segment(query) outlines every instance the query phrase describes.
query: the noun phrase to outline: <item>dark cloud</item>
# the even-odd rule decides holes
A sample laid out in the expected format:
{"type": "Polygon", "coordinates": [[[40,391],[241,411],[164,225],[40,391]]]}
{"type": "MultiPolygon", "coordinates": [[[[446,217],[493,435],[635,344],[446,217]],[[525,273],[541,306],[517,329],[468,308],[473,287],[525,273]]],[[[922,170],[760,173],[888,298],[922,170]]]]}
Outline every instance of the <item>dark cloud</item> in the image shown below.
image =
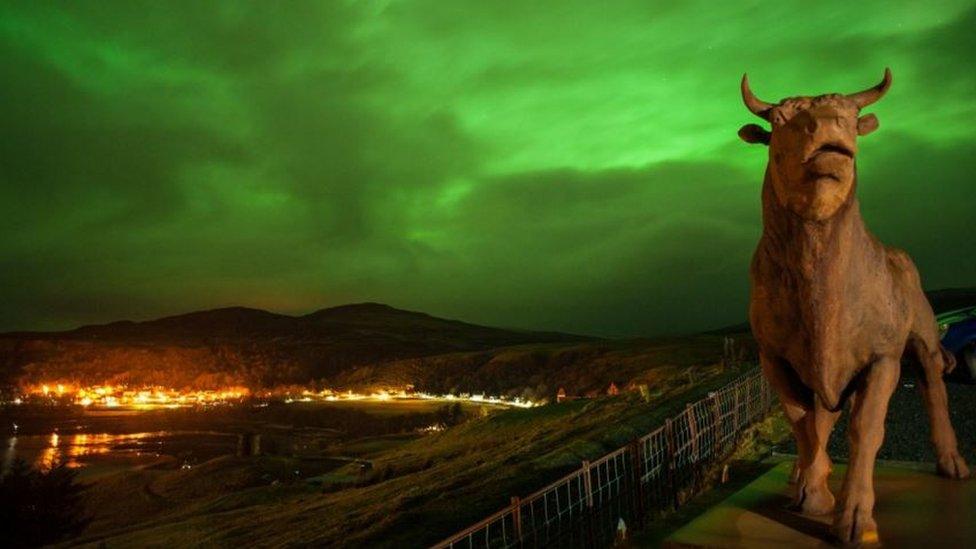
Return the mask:
{"type": "MultiPolygon", "coordinates": [[[[448,270],[439,288],[449,288],[460,282],[473,291],[465,299],[474,302],[482,316],[492,322],[505,324],[511,317],[564,330],[609,333],[677,332],[740,320],[744,315],[745,276],[751,249],[759,234],[759,183],[738,168],[721,164],[672,162],[644,169],[587,172],[564,170],[512,176],[487,182],[465,198],[451,220],[442,222],[468,238],[458,255],[476,259],[437,266],[448,270]],[[483,285],[472,287],[465,270],[483,270],[483,285]]],[[[437,303],[438,307],[450,308],[451,303],[437,303]]]]}
{"type": "Polygon", "coordinates": [[[955,146],[932,145],[907,135],[894,135],[889,149],[862,155],[859,165],[859,191],[863,214],[873,231],[886,243],[906,250],[913,256],[926,286],[933,289],[956,286],[976,286],[976,262],[968,260],[976,255],[976,242],[971,236],[974,212],[974,191],[976,184],[976,142],[965,142],[955,146]]]}

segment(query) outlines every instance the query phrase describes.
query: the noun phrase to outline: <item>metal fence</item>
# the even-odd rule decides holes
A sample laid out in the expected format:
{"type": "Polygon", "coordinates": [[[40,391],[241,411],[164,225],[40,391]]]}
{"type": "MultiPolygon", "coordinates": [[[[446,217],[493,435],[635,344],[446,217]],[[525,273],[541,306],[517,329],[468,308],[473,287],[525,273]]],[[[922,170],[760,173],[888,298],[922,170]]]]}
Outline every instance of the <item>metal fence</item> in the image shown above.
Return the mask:
{"type": "Polygon", "coordinates": [[[645,520],[678,507],[702,487],[707,472],[731,454],[744,430],[767,414],[773,401],[773,394],[764,377],[758,371],[743,376],[696,402],[688,404],[683,412],[667,420],[661,427],[594,461],[583,461],[581,468],[524,498],[513,497],[510,505],[439,543],[433,548],[472,549],[478,548],[606,546],[612,544],[620,519],[630,528],[642,526],[645,520]]]}

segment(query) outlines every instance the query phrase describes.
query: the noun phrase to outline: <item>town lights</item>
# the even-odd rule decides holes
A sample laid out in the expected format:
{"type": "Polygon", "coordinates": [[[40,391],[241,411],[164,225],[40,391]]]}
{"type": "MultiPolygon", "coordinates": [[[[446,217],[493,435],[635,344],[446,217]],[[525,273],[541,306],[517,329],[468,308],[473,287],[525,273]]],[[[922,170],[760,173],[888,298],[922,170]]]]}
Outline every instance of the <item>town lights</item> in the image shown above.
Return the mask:
{"type": "Polygon", "coordinates": [[[163,407],[169,408],[197,404],[218,404],[238,400],[250,393],[246,388],[235,387],[219,390],[202,390],[180,391],[171,388],[157,387],[145,387],[135,391],[122,385],[101,385],[75,388],[70,385],[60,383],[56,384],[44,384],[26,388],[26,396],[50,399],[57,395],[61,404],[68,400],[73,404],[88,407],[130,407],[140,409],[149,409],[163,407]]]}
{"type": "MultiPolygon", "coordinates": [[[[143,410],[195,406],[213,406],[234,403],[252,394],[246,387],[235,387],[213,390],[180,390],[158,386],[149,386],[136,389],[121,385],[97,385],[85,387],[63,383],[46,383],[26,388],[25,397],[41,398],[50,403],[73,404],[88,408],[114,408],[123,407],[143,410]]],[[[331,389],[290,391],[265,390],[258,395],[264,398],[280,398],[286,403],[302,402],[306,403],[319,402],[368,401],[394,404],[398,401],[425,400],[452,402],[469,402],[475,404],[528,408],[542,404],[517,397],[511,398],[487,395],[486,393],[434,394],[414,391],[410,388],[377,388],[368,393],[358,393],[351,390],[337,391],[331,389]]],[[[13,402],[18,405],[23,400],[19,398],[13,402]]]]}

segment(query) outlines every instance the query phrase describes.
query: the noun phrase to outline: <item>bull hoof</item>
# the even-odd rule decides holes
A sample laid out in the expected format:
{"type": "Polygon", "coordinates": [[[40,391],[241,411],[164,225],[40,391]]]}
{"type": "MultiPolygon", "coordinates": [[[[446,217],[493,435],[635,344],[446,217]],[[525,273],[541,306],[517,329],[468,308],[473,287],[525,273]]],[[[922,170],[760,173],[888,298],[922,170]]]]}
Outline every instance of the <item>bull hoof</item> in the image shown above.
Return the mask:
{"type": "Polygon", "coordinates": [[[808,515],[825,515],[830,513],[834,510],[835,504],[835,499],[833,495],[826,486],[810,490],[809,488],[804,490],[804,494],[799,506],[802,513],[808,515]]]}
{"type": "Polygon", "coordinates": [[[834,517],[834,523],[831,530],[839,542],[846,546],[876,545],[880,543],[878,536],[878,525],[875,521],[871,511],[875,507],[870,503],[873,498],[868,494],[846,498],[843,505],[834,517]]]}
{"type": "Polygon", "coordinates": [[[862,511],[860,507],[853,507],[840,512],[836,516],[832,528],[832,532],[839,542],[846,546],[867,546],[876,545],[880,543],[876,524],[870,512],[862,511]]]}
{"type": "Polygon", "coordinates": [[[964,479],[969,477],[970,473],[969,469],[963,457],[955,450],[939,456],[937,466],[937,470],[940,475],[948,478],[957,479],[964,479]]]}
{"type": "Polygon", "coordinates": [[[835,500],[833,495],[827,486],[825,481],[819,484],[805,484],[801,478],[793,503],[789,507],[791,511],[802,513],[806,515],[824,515],[829,513],[834,510],[835,500]]]}

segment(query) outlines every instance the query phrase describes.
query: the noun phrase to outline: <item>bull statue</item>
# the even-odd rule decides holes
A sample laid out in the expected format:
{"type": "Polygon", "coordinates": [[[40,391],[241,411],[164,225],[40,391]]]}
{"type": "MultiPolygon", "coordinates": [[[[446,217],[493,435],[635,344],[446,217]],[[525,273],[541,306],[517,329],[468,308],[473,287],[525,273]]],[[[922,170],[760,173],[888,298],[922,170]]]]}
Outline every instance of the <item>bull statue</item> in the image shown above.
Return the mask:
{"type": "Polygon", "coordinates": [[[796,440],[798,458],[794,472],[796,508],[809,515],[834,513],[832,531],[841,542],[854,544],[878,540],[874,511],[873,473],[876,455],[882,443],[888,403],[898,383],[903,355],[911,355],[918,364],[920,389],[927,409],[939,473],[952,478],[967,478],[969,469],[957,449],[957,441],[949,416],[943,375],[955,366],[954,358],[941,347],[933,311],[922,290],[918,271],[905,251],[885,246],[864,226],[856,194],[857,138],[878,129],[878,120],[874,114],[860,115],[861,110],[879,100],[891,87],[891,72],[886,69],[880,84],[859,93],[793,97],[772,104],[755,97],[744,74],[740,87],[744,103],[752,113],[770,123],[770,132],[756,124],[744,125],[738,132],[743,141],[768,145],[769,153],[762,191],[763,231],[751,264],[750,322],[758,344],[762,371],[778,395],[796,440]],[[826,483],[833,464],[827,453],[827,440],[843,406],[850,400],[850,452],[847,472],[837,504],[826,483]]]}

